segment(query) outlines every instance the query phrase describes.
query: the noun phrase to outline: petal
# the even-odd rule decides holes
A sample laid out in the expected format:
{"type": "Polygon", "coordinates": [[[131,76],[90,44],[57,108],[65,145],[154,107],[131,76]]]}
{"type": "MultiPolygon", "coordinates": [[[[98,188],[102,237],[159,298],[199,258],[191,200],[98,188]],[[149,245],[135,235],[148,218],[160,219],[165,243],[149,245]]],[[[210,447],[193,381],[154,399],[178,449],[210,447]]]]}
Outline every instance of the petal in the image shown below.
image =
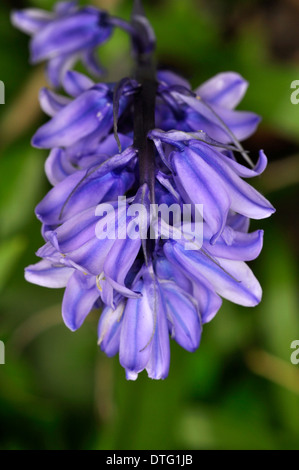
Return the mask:
{"type": "Polygon", "coordinates": [[[85,271],[96,276],[102,272],[106,258],[113,244],[113,240],[102,240],[92,239],[83,245],[82,245],[77,249],[67,255],[67,258],[74,263],[79,266],[85,271]]]}
{"type": "Polygon", "coordinates": [[[223,72],[213,77],[204,83],[195,90],[197,95],[201,97],[213,105],[221,106],[228,109],[232,109],[236,107],[242,99],[246,92],[248,87],[248,82],[242,78],[242,76],[234,72],[223,72]]]}
{"type": "Polygon", "coordinates": [[[76,186],[75,182],[79,183],[84,177],[85,171],[80,171],[66,178],[55,186],[38,205],[36,209],[37,217],[43,222],[49,224],[57,224],[62,222],[82,211],[98,204],[105,200],[114,200],[120,195],[128,189],[121,176],[110,173],[99,178],[92,178],[79,185],[77,189],[73,192],[73,190],[76,186]]]}
{"type": "Polygon", "coordinates": [[[243,111],[233,111],[218,107],[213,108],[216,114],[216,116],[210,112],[210,110],[206,108],[204,104],[199,101],[200,105],[202,118],[199,114],[198,117],[193,113],[187,114],[187,122],[192,129],[196,130],[199,128],[205,130],[209,136],[219,142],[228,143],[232,142],[232,138],[231,135],[223,125],[219,119],[219,117],[239,141],[241,141],[251,136],[256,130],[261,120],[255,113],[243,111]]]}
{"type": "Polygon", "coordinates": [[[173,266],[166,257],[160,257],[155,263],[155,272],[157,276],[160,280],[165,280],[172,281],[178,285],[181,289],[187,293],[192,294],[192,284],[188,278],[180,271],[173,266]]]}
{"type": "Polygon", "coordinates": [[[170,325],[170,329],[172,338],[185,349],[191,352],[195,351],[199,346],[202,328],[197,304],[195,300],[181,289],[174,283],[167,282],[162,282],[160,283],[163,299],[170,325]]]}
{"type": "Polygon", "coordinates": [[[227,216],[231,203],[228,193],[218,173],[206,162],[201,159],[190,149],[186,148],[185,152],[173,152],[172,162],[176,173],[175,179],[180,185],[185,193],[194,204],[203,204],[203,215],[204,219],[210,227],[213,233],[213,242],[220,235],[225,225],[227,216]]]}
{"type": "Polygon", "coordinates": [[[124,286],[125,279],[136,258],[141,246],[141,240],[137,239],[133,240],[127,237],[125,240],[116,240],[106,259],[103,270],[107,279],[115,289],[124,295],[132,296],[132,292],[124,286]]]}
{"type": "MultiPolygon", "coordinates": [[[[104,133],[105,135],[111,131],[110,127],[108,130],[108,123],[106,122],[107,126],[106,128],[103,122],[103,127],[101,127],[101,130],[97,129],[91,133],[82,138],[77,141],[75,141],[66,149],[69,157],[74,163],[81,167],[80,159],[85,157],[87,155],[96,155],[98,146],[101,139],[105,137],[104,133]]],[[[91,166],[87,164],[83,167],[91,166]]],[[[101,157],[99,162],[101,164],[101,157]]]]}
{"type": "Polygon", "coordinates": [[[144,239],[147,234],[150,220],[149,219],[149,207],[150,203],[149,198],[149,192],[146,185],[145,185],[138,190],[138,191],[131,206],[128,207],[125,225],[125,233],[116,240],[108,256],[104,266],[104,273],[113,286],[125,295],[125,290],[128,294],[127,289],[123,290],[124,282],[129,270],[133,264],[141,247],[141,239],[144,239]]]}
{"type": "MultiPolygon", "coordinates": [[[[261,120],[260,116],[259,116],[252,112],[242,111],[233,111],[218,107],[213,107],[216,113],[224,122],[230,129],[237,138],[241,141],[251,136],[256,130],[261,120]]],[[[217,134],[214,138],[217,140],[217,134]]]]}
{"type": "MultiPolygon", "coordinates": [[[[92,48],[90,48],[83,52],[82,57],[82,61],[88,71],[96,77],[99,77],[105,73],[105,69],[102,66],[99,60],[97,51],[92,48]]],[[[103,42],[105,41],[100,41],[103,42]]]]}
{"type": "MultiPolygon", "coordinates": [[[[110,134],[109,136],[102,141],[101,141],[96,150],[97,155],[98,154],[105,154],[111,156],[115,155],[119,152],[117,142],[116,142],[114,134],[110,134]]],[[[118,134],[122,148],[125,149],[132,145],[134,140],[130,137],[123,134],[118,134]]]]}
{"type": "Polygon", "coordinates": [[[62,310],[63,319],[67,327],[74,331],[80,327],[88,314],[89,314],[100,295],[100,293],[97,287],[93,276],[86,280],[84,274],[77,271],[75,272],[68,281],[63,299],[62,310]]]}
{"type": "Polygon", "coordinates": [[[111,248],[115,242],[115,233],[118,229],[118,224],[123,225],[126,215],[126,205],[115,213],[112,206],[112,208],[106,215],[102,217],[92,215],[92,211],[97,215],[96,208],[92,208],[81,214],[70,219],[60,227],[56,231],[60,250],[65,254],[66,258],[81,266],[85,271],[95,275],[98,275],[103,272],[104,263],[111,248]],[[102,229],[107,225],[107,229],[102,237],[102,229]]]}
{"type": "Polygon", "coordinates": [[[56,55],[73,53],[89,47],[96,46],[101,40],[101,35],[105,40],[107,35],[110,36],[111,28],[109,27],[105,28],[99,27],[98,22],[99,18],[99,14],[98,10],[91,8],[86,8],[67,16],[58,18],[53,21],[37,32],[32,41],[31,48],[32,59],[35,63],[45,59],[49,59],[56,55]]]}
{"type": "Polygon", "coordinates": [[[70,99],[64,96],[60,95],[57,94],[46,88],[42,88],[39,93],[39,99],[40,105],[43,111],[47,114],[52,117],[56,115],[56,114],[68,104],[70,103],[70,99]]]}
{"type": "Polygon", "coordinates": [[[177,74],[171,71],[167,70],[159,70],[157,74],[158,79],[161,84],[165,86],[166,85],[170,86],[177,85],[181,86],[185,88],[190,89],[191,88],[189,82],[177,74]]]}
{"type": "Polygon", "coordinates": [[[46,231],[45,234],[45,238],[47,241],[47,243],[38,249],[36,253],[37,256],[48,260],[52,262],[52,266],[59,265],[60,263],[61,254],[57,251],[57,247],[52,244],[48,239],[48,231],[46,231]]]}
{"type": "Polygon", "coordinates": [[[121,163],[122,165],[129,161],[134,153],[127,152],[114,158],[108,159],[104,162],[96,169],[77,171],[60,182],[53,188],[49,192],[40,203],[36,206],[36,215],[42,222],[51,225],[57,225],[80,212],[105,201],[114,201],[128,190],[134,182],[134,174],[126,171],[117,173],[109,170],[114,166],[116,167],[121,163]]]}
{"type": "Polygon", "coordinates": [[[107,307],[103,310],[99,321],[98,332],[98,336],[99,338],[98,343],[102,351],[104,351],[108,357],[111,357],[118,353],[119,349],[120,340],[121,324],[122,326],[121,320],[125,306],[125,302],[120,302],[115,310],[114,309],[107,307]]]}
{"type": "Polygon", "coordinates": [[[174,91],[173,95],[179,100],[181,100],[188,105],[186,116],[186,122],[190,127],[190,129],[197,131],[200,129],[206,132],[209,136],[211,138],[219,142],[228,143],[232,142],[232,132],[237,139],[242,140],[247,138],[253,133],[254,133],[260,121],[260,117],[251,112],[239,111],[234,111],[218,106],[214,106],[211,108],[209,104],[200,99],[190,96],[183,95],[174,91]],[[228,127],[229,131],[225,128],[228,127]]]}
{"type": "Polygon", "coordinates": [[[98,225],[103,225],[107,224],[108,227],[107,232],[107,237],[111,235],[111,239],[114,239],[114,227],[115,219],[114,206],[111,204],[107,204],[105,208],[105,213],[102,217],[97,215],[97,207],[92,207],[73,216],[55,230],[47,234],[48,239],[51,239],[52,245],[63,252],[68,253],[75,250],[83,245],[87,242],[94,239],[100,241],[98,235],[99,230],[98,225]],[[110,234],[109,230],[113,230],[111,234],[110,234]],[[56,243],[54,239],[56,236],[56,243]]]}
{"type": "MultiPolygon", "coordinates": [[[[96,234],[96,225],[100,219],[95,216],[95,206],[72,217],[51,233],[55,235],[57,242],[57,248],[63,253],[68,253],[77,249],[92,239],[94,239],[96,234]]],[[[55,246],[55,242],[51,239],[53,245],[55,246]]]]}
{"type": "Polygon", "coordinates": [[[56,3],[54,7],[54,10],[57,15],[61,16],[75,12],[78,8],[78,1],[76,0],[72,1],[61,1],[56,3]]]}
{"type": "MultiPolygon", "coordinates": [[[[67,150],[70,157],[74,162],[76,161],[82,167],[87,167],[79,161],[87,155],[99,155],[100,158],[106,152],[110,155],[115,155],[120,152],[117,146],[116,147],[116,151],[108,152],[110,146],[106,144],[106,139],[112,128],[112,108],[109,103],[107,111],[101,123],[100,128],[97,129],[83,138],[73,143],[67,150]]],[[[124,149],[132,145],[133,141],[132,137],[120,137],[121,144],[124,149]]],[[[125,109],[126,103],[122,98],[121,101],[122,104],[121,109],[121,113],[125,109]]],[[[115,140],[114,135],[113,136],[113,140],[115,140]]],[[[111,149],[115,147],[111,146],[111,149]]]]}
{"type": "Polygon", "coordinates": [[[75,142],[93,132],[100,127],[111,105],[107,101],[105,90],[100,91],[92,89],[84,93],[68,105],[66,106],[47,123],[40,127],[32,139],[33,145],[39,148],[47,148],[68,146],[75,143],[75,142]]]}
{"type": "Polygon", "coordinates": [[[63,86],[66,92],[73,97],[77,97],[81,94],[94,86],[94,81],[87,76],[78,72],[74,71],[68,70],[64,76],[63,81],[63,86]]]}
{"type": "MultiPolygon", "coordinates": [[[[234,283],[234,289],[228,286],[227,282],[219,284],[215,287],[217,292],[223,297],[234,302],[235,303],[246,306],[255,306],[261,301],[262,295],[262,290],[260,284],[247,264],[241,261],[235,260],[230,260],[219,258],[218,260],[222,268],[227,271],[232,278],[237,280],[237,285],[234,283]]],[[[230,281],[231,287],[233,283],[230,281]]]]}
{"type": "Polygon", "coordinates": [[[126,379],[129,380],[136,381],[138,377],[138,373],[130,371],[131,370],[126,369],[125,371],[126,373],[126,379]]]}
{"type": "Polygon", "coordinates": [[[29,282],[42,286],[52,288],[60,288],[65,287],[71,275],[73,274],[74,270],[71,268],[59,266],[60,267],[53,266],[51,262],[47,260],[43,260],[33,265],[28,266],[25,271],[25,279],[29,282]]]}
{"type": "Polygon", "coordinates": [[[228,227],[229,226],[236,231],[243,232],[248,232],[250,223],[250,219],[242,215],[231,212],[228,216],[227,223],[228,227]]]}
{"type": "Polygon", "coordinates": [[[50,183],[54,186],[71,174],[75,172],[76,168],[71,164],[66,155],[64,150],[59,148],[54,148],[50,153],[45,163],[45,172],[50,183]]]}
{"type": "Polygon", "coordinates": [[[14,26],[24,32],[31,35],[35,34],[49,23],[54,19],[54,15],[52,13],[37,9],[30,8],[23,10],[13,11],[11,15],[11,21],[14,26]]]}
{"type": "MultiPolygon", "coordinates": [[[[101,278],[100,276],[96,279],[99,279],[98,284],[101,288],[101,298],[104,304],[111,307],[111,308],[115,308],[114,291],[112,285],[107,281],[105,277],[101,278]]],[[[104,276],[104,273],[101,274],[104,276]]]]}
{"type": "Polygon", "coordinates": [[[136,299],[128,299],[123,316],[120,340],[120,345],[119,356],[120,364],[131,372],[138,373],[145,369],[150,357],[151,351],[151,342],[154,329],[154,309],[153,305],[155,297],[152,286],[144,287],[141,280],[135,286],[135,291],[141,291],[143,297],[136,299]]]}
{"type": "Polygon", "coordinates": [[[219,310],[222,304],[222,299],[217,295],[212,286],[209,282],[202,279],[201,282],[193,282],[193,297],[197,300],[201,318],[202,324],[210,322],[215,316],[219,310]]]}
{"type": "Polygon", "coordinates": [[[79,58],[78,54],[62,54],[54,57],[49,60],[46,66],[46,72],[48,79],[50,83],[53,87],[58,88],[63,80],[65,73],[75,65],[79,58]]]}
{"type": "Polygon", "coordinates": [[[241,179],[231,167],[223,161],[219,154],[215,149],[211,149],[208,145],[201,143],[196,143],[196,153],[212,167],[215,172],[221,176],[222,180],[231,201],[231,209],[247,217],[258,219],[269,217],[275,210],[271,204],[260,193],[247,183],[241,179]]]}
{"type": "Polygon", "coordinates": [[[219,158],[221,155],[221,159],[234,170],[237,175],[241,177],[248,178],[254,177],[260,175],[265,169],[268,163],[267,158],[263,150],[260,150],[259,154],[259,158],[257,163],[254,169],[250,169],[240,164],[228,157],[219,152],[219,158]]]}
{"type": "Polygon", "coordinates": [[[85,169],[84,171],[79,171],[67,177],[60,182],[53,188],[49,192],[37,206],[35,210],[37,218],[42,222],[49,225],[56,225],[63,222],[63,217],[60,217],[62,208],[65,203],[66,203],[67,199],[72,192],[76,185],[80,183],[80,182],[86,173],[85,169]]]}
{"type": "Polygon", "coordinates": [[[211,259],[200,252],[190,251],[185,251],[184,248],[177,243],[171,242],[167,242],[164,246],[164,251],[169,260],[185,272],[192,279],[196,282],[207,281],[212,285],[217,293],[223,297],[235,303],[246,306],[255,306],[260,302],[262,293],[260,285],[250,269],[244,262],[219,259],[216,258],[214,263],[211,259]]]}
{"type": "Polygon", "coordinates": [[[263,230],[259,230],[252,233],[236,232],[232,228],[228,227],[225,228],[221,236],[213,246],[209,243],[211,232],[208,227],[204,227],[204,235],[205,241],[203,247],[210,255],[222,258],[234,260],[248,261],[253,260],[258,257],[262,249],[263,243],[263,230]]]}
{"type": "Polygon", "coordinates": [[[170,363],[170,350],[169,337],[168,326],[167,322],[166,313],[163,308],[161,300],[157,312],[157,322],[155,330],[155,333],[151,342],[151,352],[149,360],[146,367],[147,372],[149,377],[156,380],[165,379],[168,375],[170,363]]]}

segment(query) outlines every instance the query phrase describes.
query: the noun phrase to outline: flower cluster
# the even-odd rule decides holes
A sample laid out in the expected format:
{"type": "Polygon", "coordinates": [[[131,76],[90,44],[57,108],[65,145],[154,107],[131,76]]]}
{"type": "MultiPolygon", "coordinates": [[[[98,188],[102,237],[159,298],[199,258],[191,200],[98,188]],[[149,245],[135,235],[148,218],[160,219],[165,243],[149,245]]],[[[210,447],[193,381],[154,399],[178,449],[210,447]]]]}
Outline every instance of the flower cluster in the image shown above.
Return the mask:
{"type": "Polygon", "coordinates": [[[39,285],[55,288],[66,287],[61,308],[64,322],[73,331],[79,328],[92,309],[102,309],[98,331],[100,348],[109,356],[117,354],[128,378],[134,380],[144,368],[152,379],[164,379],[168,374],[170,358],[170,337],[188,351],[196,351],[200,342],[202,326],[213,318],[221,306],[222,297],[240,305],[254,306],[260,302],[262,293],[259,283],[245,262],[255,259],[262,249],[263,231],[248,233],[250,218],[261,219],[270,216],[274,210],[270,203],[243,179],[261,174],[267,165],[266,155],[261,150],[255,166],[239,142],[254,133],[260,118],[253,113],[234,110],[247,90],[247,83],[239,74],[231,72],[220,73],[193,91],[188,82],[170,71],[155,71],[152,54],[156,40],[139,2],[135,2],[131,23],[127,23],[95,8],[79,8],[74,1],[57,3],[54,14],[32,9],[13,13],[13,23],[32,36],[31,49],[32,62],[47,60],[50,84],[63,87],[63,95],[43,88],[40,93],[41,106],[51,119],[37,131],[32,140],[34,146],[51,150],[45,165],[46,174],[53,187],[36,208],[36,215],[42,223],[45,244],[36,253],[42,260],[26,269],[26,279],[39,285]],[[115,27],[121,27],[131,35],[136,68],[132,77],[123,79],[118,83],[97,83],[89,77],[70,69],[81,58],[91,73],[99,71],[96,61],[96,48],[109,38],[115,27]],[[167,220],[161,216],[161,207],[171,208],[175,206],[182,210],[178,218],[170,214],[167,220]],[[189,207],[189,220],[184,219],[184,207],[189,207]],[[202,207],[200,224],[197,216],[198,206],[202,207]]]}

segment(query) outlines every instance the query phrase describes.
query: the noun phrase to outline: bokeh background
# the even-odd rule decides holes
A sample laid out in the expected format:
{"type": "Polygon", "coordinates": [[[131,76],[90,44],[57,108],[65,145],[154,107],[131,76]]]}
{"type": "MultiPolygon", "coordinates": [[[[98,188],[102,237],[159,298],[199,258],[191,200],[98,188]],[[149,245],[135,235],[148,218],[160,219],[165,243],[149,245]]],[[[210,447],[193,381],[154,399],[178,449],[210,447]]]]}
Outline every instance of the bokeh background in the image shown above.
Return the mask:
{"type": "MultiPolygon", "coordinates": [[[[94,312],[78,332],[72,334],[62,323],[60,309],[63,290],[50,290],[25,283],[23,276],[23,267],[36,261],[34,253],[41,244],[40,225],[34,215],[34,207],[50,187],[42,170],[47,153],[30,147],[30,137],[45,119],[38,106],[38,89],[45,84],[43,67],[29,67],[28,62],[28,38],[10,25],[9,15],[12,8],[35,7],[52,8],[54,0],[0,0],[0,78],[6,85],[6,104],[0,106],[0,336],[6,346],[6,365],[0,365],[0,449],[299,449],[299,367],[290,363],[291,342],[299,339],[298,281],[299,231],[298,217],[299,189],[299,107],[290,103],[291,82],[299,77],[299,2],[295,0],[262,1],[258,0],[145,0],[144,4],[158,39],[157,58],[160,65],[182,73],[196,86],[217,72],[232,70],[240,72],[251,84],[240,109],[255,111],[263,117],[259,131],[244,144],[255,159],[259,148],[263,148],[269,159],[268,170],[253,183],[275,204],[277,212],[271,219],[252,223],[251,229],[265,228],[265,244],[260,259],[250,264],[263,285],[264,295],[261,305],[253,309],[239,307],[226,302],[214,320],[204,327],[202,342],[198,352],[191,354],[181,349],[173,342],[170,374],[166,381],[150,381],[144,372],[135,383],[127,382],[117,357],[108,360],[97,348],[96,328],[99,312],[94,312]]],[[[124,33],[116,32],[113,38],[100,52],[103,62],[109,70],[108,79],[115,80],[130,71],[129,44],[124,33]]],[[[132,0],[91,0],[90,3],[129,19],[132,0]]]]}

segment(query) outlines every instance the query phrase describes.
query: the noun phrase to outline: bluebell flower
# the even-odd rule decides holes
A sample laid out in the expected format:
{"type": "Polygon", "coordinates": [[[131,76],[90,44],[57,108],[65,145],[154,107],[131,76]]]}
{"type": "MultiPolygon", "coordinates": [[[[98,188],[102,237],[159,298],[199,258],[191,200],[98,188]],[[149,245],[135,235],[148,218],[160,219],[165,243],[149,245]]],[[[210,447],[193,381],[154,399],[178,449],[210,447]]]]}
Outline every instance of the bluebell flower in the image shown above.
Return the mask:
{"type": "MultiPolygon", "coordinates": [[[[261,174],[267,165],[267,159],[263,151],[260,152],[259,161],[254,169],[248,169],[208,143],[196,139],[196,134],[186,134],[176,131],[163,132],[159,131],[152,131],[149,135],[155,141],[162,157],[173,174],[173,178],[185,203],[195,204],[201,202],[204,206],[204,218],[212,231],[211,242],[213,243],[222,233],[226,224],[229,211],[233,211],[248,217],[259,219],[270,216],[274,211],[273,206],[259,193],[240,177],[245,177],[249,178],[261,174]],[[166,157],[160,143],[174,146],[166,157]]],[[[206,139],[205,135],[198,133],[199,139],[206,139]]]]}
{"type": "Polygon", "coordinates": [[[140,372],[145,369],[151,379],[163,379],[167,377],[170,363],[170,354],[169,335],[188,351],[194,351],[199,345],[201,334],[201,321],[197,303],[192,297],[181,289],[172,280],[159,280],[152,269],[143,267],[134,283],[134,290],[139,291],[141,295],[139,298],[131,298],[126,301],[120,300],[115,309],[107,307],[104,309],[100,319],[98,332],[101,349],[109,356],[113,356],[119,352],[120,362],[125,369],[127,378],[134,381],[140,372]]]}
{"type": "MultiPolygon", "coordinates": [[[[84,282],[83,284],[97,288],[97,298],[102,297],[106,304],[113,305],[114,299],[113,289],[126,296],[137,296],[125,284],[126,278],[140,250],[143,238],[149,224],[149,213],[147,209],[143,227],[134,211],[130,211],[130,204],[149,206],[148,191],[144,185],[138,192],[135,197],[128,201],[111,201],[105,204],[94,206],[80,212],[55,229],[49,229],[43,233],[47,243],[37,251],[37,255],[44,259],[36,265],[29,266],[26,270],[26,279],[37,284],[52,287],[66,286],[66,296],[70,299],[68,286],[84,282]],[[51,279],[52,274],[55,280],[53,285],[51,279]]],[[[67,324],[71,329],[75,329],[77,314],[71,314],[68,307],[69,302],[64,301],[63,305],[64,318],[68,318],[67,324]]],[[[92,308],[91,304],[87,310],[86,316],[92,308]]],[[[83,294],[86,295],[85,288],[83,294]]]]}
{"type": "MultiPolygon", "coordinates": [[[[73,146],[65,149],[57,147],[54,147],[50,152],[45,164],[45,172],[50,183],[54,186],[66,178],[79,170],[86,170],[100,165],[104,162],[118,153],[118,147],[113,134],[110,134],[99,143],[96,143],[94,147],[90,148],[81,148],[81,143],[77,146],[73,146]]],[[[133,141],[131,137],[125,135],[119,134],[119,138],[122,148],[126,149],[132,146],[133,141]]],[[[134,159],[132,159],[132,164],[134,167],[134,159]]]]}
{"type": "Polygon", "coordinates": [[[253,112],[238,111],[234,109],[239,103],[247,90],[248,84],[240,75],[233,72],[226,72],[217,75],[200,86],[192,93],[190,85],[175,75],[167,72],[162,72],[158,74],[159,81],[159,92],[160,100],[158,104],[159,113],[163,116],[163,126],[160,125],[159,114],[157,114],[157,126],[165,130],[175,129],[188,132],[201,130],[205,132],[212,138],[222,143],[232,143],[232,136],[241,141],[247,138],[254,133],[260,121],[260,117],[253,112]]]}
{"type": "Polygon", "coordinates": [[[263,238],[263,233],[259,230],[257,233],[249,234],[234,234],[235,240],[229,243],[225,243],[223,239],[217,242],[214,246],[209,243],[203,243],[203,250],[188,250],[184,249],[184,245],[174,240],[168,240],[164,245],[164,253],[168,260],[183,272],[186,276],[194,281],[198,286],[202,283],[221,296],[235,303],[245,306],[255,306],[260,302],[262,294],[261,286],[260,285],[250,269],[244,262],[256,258],[261,251],[263,238]]]}
{"type": "Polygon", "coordinates": [[[132,187],[135,180],[134,168],[136,165],[136,152],[132,147],[128,147],[124,152],[115,155],[111,157],[100,155],[97,161],[93,161],[91,166],[75,171],[68,175],[54,186],[39,204],[36,208],[36,214],[40,221],[47,225],[59,225],[72,216],[77,214],[82,211],[98,204],[102,202],[113,201],[124,194],[132,187]]]}
{"type": "Polygon", "coordinates": [[[13,12],[12,17],[12,23],[17,27],[26,33],[32,36],[30,47],[31,59],[32,63],[48,60],[47,73],[50,82],[53,86],[58,87],[63,79],[65,73],[80,59],[90,72],[96,75],[101,75],[103,70],[98,61],[96,54],[96,47],[104,43],[112,35],[113,27],[109,23],[107,13],[92,7],[78,8],[77,2],[71,1],[57,3],[53,13],[46,12],[38,9],[30,9],[13,12]]]}
{"type": "Polygon", "coordinates": [[[262,174],[267,165],[267,159],[262,149],[255,166],[240,142],[255,131],[260,119],[255,113],[235,110],[249,85],[239,74],[232,72],[220,73],[193,91],[186,80],[170,71],[156,71],[152,55],[155,42],[154,34],[142,10],[140,1],[135,1],[130,24],[93,8],[78,9],[75,2],[59,3],[52,14],[34,10],[15,13],[12,19],[20,28],[33,35],[31,50],[34,61],[49,60],[51,78],[54,85],[61,84],[67,95],[43,88],[40,93],[40,105],[51,120],[39,128],[32,140],[34,146],[51,150],[45,164],[46,175],[53,187],[36,207],[36,215],[42,223],[42,233],[46,243],[36,252],[41,261],[26,268],[25,277],[30,282],[52,288],[65,288],[62,306],[63,321],[71,331],[78,330],[92,309],[101,309],[98,331],[100,348],[110,357],[117,354],[129,380],[135,380],[144,369],[150,378],[163,379],[168,375],[170,364],[170,337],[187,351],[194,352],[200,344],[203,325],[211,321],[220,309],[223,298],[240,305],[252,307],[261,302],[262,288],[247,264],[261,253],[264,231],[249,232],[250,219],[262,219],[271,215],[275,210],[268,200],[244,180],[262,174]],[[75,60],[83,57],[91,69],[90,58],[97,46],[110,37],[113,27],[125,28],[131,36],[135,70],[132,77],[124,78],[118,83],[99,83],[83,74],[70,70],[75,60]],[[163,207],[168,214],[164,219],[163,207]]]}
{"type": "MultiPolygon", "coordinates": [[[[104,138],[111,130],[113,126],[113,91],[116,84],[96,84],[82,93],[76,98],[70,102],[56,106],[52,119],[41,127],[37,131],[32,140],[33,145],[39,148],[67,147],[77,145],[79,145],[82,140],[85,144],[87,139],[91,142],[88,147],[104,138]]],[[[137,86],[136,82],[132,81],[123,91],[119,101],[119,114],[121,114],[130,103],[130,95],[133,94],[137,86]]],[[[44,108],[50,107],[49,100],[43,104],[44,108]]],[[[46,98],[44,93],[43,98],[46,98]]],[[[54,98],[52,93],[51,98],[54,98]]]]}

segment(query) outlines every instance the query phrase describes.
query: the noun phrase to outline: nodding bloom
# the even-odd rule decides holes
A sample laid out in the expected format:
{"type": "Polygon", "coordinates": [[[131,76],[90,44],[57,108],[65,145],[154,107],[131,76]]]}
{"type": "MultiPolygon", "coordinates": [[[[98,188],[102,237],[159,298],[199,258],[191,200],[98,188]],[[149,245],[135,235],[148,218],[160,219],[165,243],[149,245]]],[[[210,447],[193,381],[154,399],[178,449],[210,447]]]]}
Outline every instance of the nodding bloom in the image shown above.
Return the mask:
{"type": "Polygon", "coordinates": [[[210,141],[204,133],[185,134],[179,131],[171,131],[165,132],[153,131],[148,134],[155,141],[158,148],[185,203],[191,202],[195,204],[201,201],[205,210],[205,220],[212,231],[211,244],[220,236],[226,226],[229,210],[251,218],[260,219],[270,216],[273,212],[273,208],[265,198],[241,178],[241,176],[249,178],[261,174],[267,165],[267,159],[263,151],[260,152],[259,161],[254,169],[248,169],[241,165],[229,155],[225,155],[219,148],[217,143],[210,141]],[[174,147],[166,157],[163,150],[162,143],[174,147]]]}
{"type": "Polygon", "coordinates": [[[272,205],[245,180],[262,174],[267,165],[267,159],[262,149],[255,165],[240,142],[254,132],[260,119],[254,113],[235,110],[249,85],[239,74],[232,72],[220,73],[193,91],[186,80],[170,71],[157,71],[152,57],[155,41],[153,31],[144,14],[140,1],[135,0],[130,24],[90,7],[79,9],[74,2],[59,3],[52,14],[34,10],[13,13],[13,23],[33,35],[31,46],[33,61],[48,60],[51,69],[50,82],[62,85],[65,93],[60,95],[48,89],[40,90],[40,104],[51,119],[38,129],[32,140],[34,146],[51,150],[45,164],[46,175],[53,187],[36,207],[36,214],[41,223],[45,244],[38,251],[39,262],[26,268],[25,277],[30,282],[50,288],[65,288],[61,312],[65,323],[73,332],[78,329],[92,310],[101,310],[98,329],[99,347],[109,356],[119,354],[120,363],[125,369],[127,379],[134,380],[145,369],[151,379],[164,379],[168,375],[170,363],[170,338],[192,353],[198,348],[204,324],[212,320],[220,308],[223,298],[240,305],[253,307],[261,301],[262,288],[247,264],[261,253],[264,231],[249,232],[250,219],[262,219],[274,213],[272,205]],[[125,77],[118,83],[97,83],[94,79],[70,69],[77,58],[88,57],[96,52],[96,47],[109,38],[114,27],[121,27],[131,36],[135,70],[131,77],[125,77]]]}
{"type": "Polygon", "coordinates": [[[32,37],[30,45],[31,62],[34,64],[43,61],[48,61],[47,68],[47,73],[50,83],[57,88],[60,84],[66,71],[73,67],[79,59],[81,60],[88,70],[95,75],[101,75],[103,70],[98,61],[95,51],[96,47],[107,41],[113,32],[113,26],[109,23],[109,19],[106,12],[92,7],[79,8],[76,1],[67,1],[57,3],[52,14],[38,9],[29,9],[12,13],[12,21],[15,26],[32,37]]]}
{"type": "Polygon", "coordinates": [[[223,143],[229,143],[237,139],[242,140],[247,138],[254,133],[260,121],[260,117],[254,113],[234,110],[242,99],[246,92],[248,84],[239,74],[231,72],[220,73],[200,86],[193,93],[188,82],[180,80],[173,74],[164,71],[157,74],[160,80],[158,92],[160,98],[158,106],[163,109],[163,126],[160,126],[159,115],[157,119],[157,126],[167,130],[175,129],[189,132],[201,130],[207,133],[209,137],[223,143]]]}

